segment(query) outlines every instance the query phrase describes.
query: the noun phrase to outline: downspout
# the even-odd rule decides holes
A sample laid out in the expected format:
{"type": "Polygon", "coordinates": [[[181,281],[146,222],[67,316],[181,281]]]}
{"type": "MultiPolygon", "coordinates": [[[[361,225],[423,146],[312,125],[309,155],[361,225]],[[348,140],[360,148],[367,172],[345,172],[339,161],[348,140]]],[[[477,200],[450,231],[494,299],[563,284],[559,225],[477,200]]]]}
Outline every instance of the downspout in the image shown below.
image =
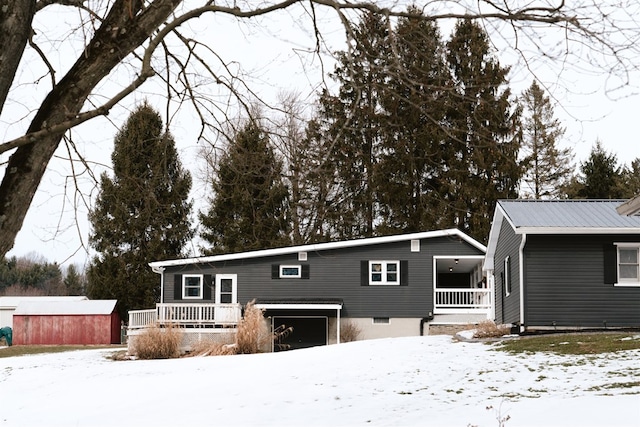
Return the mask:
{"type": "Polygon", "coordinates": [[[519,249],[519,268],[520,302],[520,333],[524,333],[526,323],[525,318],[524,290],[524,248],[526,243],[527,237],[526,233],[522,235],[521,243],[519,249]]]}
{"type": "Polygon", "coordinates": [[[155,273],[160,274],[161,280],[161,284],[160,303],[164,302],[164,275],[165,267],[160,267],[152,266],[152,271],[155,273]]]}
{"type": "Polygon", "coordinates": [[[430,321],[434,319],[433,313],[430,312],[427,317],[422,318],[420,321],[420,336],[424,336],[424,325],[430,321]]]}

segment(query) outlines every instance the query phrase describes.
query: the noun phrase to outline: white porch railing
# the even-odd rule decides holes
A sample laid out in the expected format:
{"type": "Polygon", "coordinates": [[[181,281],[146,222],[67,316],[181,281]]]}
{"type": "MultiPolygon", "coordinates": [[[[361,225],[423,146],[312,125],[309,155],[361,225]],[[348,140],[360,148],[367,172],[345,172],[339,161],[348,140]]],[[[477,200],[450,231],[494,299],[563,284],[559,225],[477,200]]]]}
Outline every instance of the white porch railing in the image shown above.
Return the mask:
{"type": "Polygon", "coordinates": [[[129,329],[139,329],[147,327],[153,324],[170,324],[180,326],[232,326],[237,325],[241,317],[241,304],[187,304],[161,303],[156,305],[156,309],[129,311],[129,329]]]}
{"type": "Polygon", "coordinates": [[[458,289],[439,289],[435,288],[435,295],[434,314],[456,314],[491,313],[493,303],[492,298],[493,293],[491,289],[485,288],[478,289],[474,288],[458,289]]]}

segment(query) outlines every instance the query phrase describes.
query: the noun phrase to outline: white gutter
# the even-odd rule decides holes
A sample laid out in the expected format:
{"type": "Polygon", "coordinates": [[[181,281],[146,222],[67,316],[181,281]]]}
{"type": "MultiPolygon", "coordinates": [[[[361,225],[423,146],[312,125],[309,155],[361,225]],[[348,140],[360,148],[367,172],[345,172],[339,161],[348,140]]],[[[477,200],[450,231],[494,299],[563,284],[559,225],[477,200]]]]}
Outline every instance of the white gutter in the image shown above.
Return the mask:
{"type": "Polygon", "coordinates": [[[522,234],[522,238],[521,243],[519,249],[519,270],[520,292],[520,319],[521,323],[520,328],[520,332],[524,332],[525,318],[524,309],[525,311],[524,298],[524,258],[523,253],[527,238],[527,234],[522,234]]]}

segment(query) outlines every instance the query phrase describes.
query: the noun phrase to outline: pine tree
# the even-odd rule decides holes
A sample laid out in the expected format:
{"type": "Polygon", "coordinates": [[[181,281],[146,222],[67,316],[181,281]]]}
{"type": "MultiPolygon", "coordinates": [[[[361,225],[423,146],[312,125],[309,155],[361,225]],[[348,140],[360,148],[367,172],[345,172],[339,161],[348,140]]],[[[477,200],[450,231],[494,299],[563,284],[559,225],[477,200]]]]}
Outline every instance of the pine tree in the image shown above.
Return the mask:
{"type": "Polygon", "coordinates": [[[192,204],[188,199],[191,183],[191,175],[181,167],[173,138],[164,129],[161,116],[145,102],[133,112],[120,132],[116,135],[112,157],[114,177],[110,178],[105,172],[101,177],[100,190],[95,207],[88,216],[93,229],[89,241],[98,254],[92,261],[87,273],[89,298],[118,299],[118,313],[126,320],[128,310],[152,307],[159,299],[160,286],[157,274],[153,273],[148,266],[149,261],[182,257],[186,242],[193,236],[190,219],[192,204]]]}
{"type": "Polygon", "coordinates": [[[66,288],[66,295],[77,296],[84,295],[85,290],[84,277],[79,274],[74,264],[70,264],[67,269],[65,278],[64,278],[63,282],[66,288]]]}
{"type": "Polygon", "coordinates": [[[415,17],[401,18],[394,33],[396,59],[391,61],[387,69],[393,69],[382,92],[382,102],[386,119],[382,127],[381,152],[373,182],[380,204],[381,223],[376,230],[377,234],[395,233],[399,229],[408,232],[414,232],[450,226],[446,221],[445,206],[442,199],[444,165],[446,165],[446,140],[445,121],[447,93],[451,88],[451,81],[444,60],[444,48],[437,25],[421,18],[421,13],[414,9],[408,9],[415,17]]]}
{"type": "Polygon", "coordinates": [[[481,241],[487,240],[492,216],[497,200],[501,198],[513,198],[517,196],[516,188],[522,172],[516,160],[520,143],[518,131],[519,111],[513,111],[506,79],[509,68],[502,67],[491,52],[487,35],[479,25],[469,20],[461,20],[456,24],[454,32],[447,45],[447,58],[454,80],[455,88],[451,96],[448,122],[451,146],[448,151],[452,153],[448,161],[446,179],[450,186],[445,194],[452,210],[455,214],[452,225],[481,241]]]}
{"type": "Polygon", "coordinates": [[[549,99],[537,82],[533,81],[532,85],[523,94],[521,100],[523,108],[523,138],[521,150],[524,175],[521,182],[522,196],[536,199],[551,198],[558,198],[563,188],[571,179],[573,175],[573,168],[571,163],[573,156],[570,148],[558,149],[558,140],[565,133],[558,120],[554,118],[553,107],[549,99]]]}
{"type": "Polygon", "coordinates": [[[328,191],[326,203],[329,210],[326,220],[331,230],[331,238],[343,239],[372,236],[374,232],[374,222],[379,214],[375,183],[376,166],[380,155],[380,142],[383,126],[386,120],[380,107],[380,97],[388,78],[390,50],[387,22],[379,15],[367,14],[353,31],[354,41],[350,50],[338,53],[338,64],[331,75],[340,85],[338,95],[332,95],[326,90],[322,93],[316,126],[325,147],[326,162],[322,165],[333,169],[334,185],[328,191]]]}
{"type": "Polygon", "coordinates": [[[565,192],[569,198],[596,199],[616,199],[630,197],[625,190],[623,186],[623,173],[622,169],[618,164],[617,156],[606,152],[602,146],[601,142],[597,140],[595,145],[592,149],[588,159],[580,164],[580,173],[567,188],[565,192]]]}
{"type": "Polygon", "coordinates": [[[211,205],[207,213],[201,212],[199,216],[202,227],[201,236],[211,246],[202,248],[204,254],[228,253],[279,247],[290,243],[288,217],[288,190],[282,180],[282,165],[275,155],[266,132],[254,121],[250,121],[228,143],[227,150],[220,159],[216,169],[216,177],[212,182],[213,197],[210,201],[211,205]]]}

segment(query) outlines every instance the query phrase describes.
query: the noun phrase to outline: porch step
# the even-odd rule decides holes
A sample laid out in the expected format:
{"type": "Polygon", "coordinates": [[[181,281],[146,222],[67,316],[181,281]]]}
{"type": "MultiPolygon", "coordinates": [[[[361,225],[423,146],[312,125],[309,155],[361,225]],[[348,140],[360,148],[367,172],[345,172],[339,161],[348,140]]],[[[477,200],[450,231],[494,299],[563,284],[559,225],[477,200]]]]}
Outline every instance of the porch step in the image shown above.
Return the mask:
{"type": "Polygon", "coordinates": [[[477,324],[488,319],[486,314],[436,314],[433,319],[428,323],[431,325],[462,325],[477,324]]]}

